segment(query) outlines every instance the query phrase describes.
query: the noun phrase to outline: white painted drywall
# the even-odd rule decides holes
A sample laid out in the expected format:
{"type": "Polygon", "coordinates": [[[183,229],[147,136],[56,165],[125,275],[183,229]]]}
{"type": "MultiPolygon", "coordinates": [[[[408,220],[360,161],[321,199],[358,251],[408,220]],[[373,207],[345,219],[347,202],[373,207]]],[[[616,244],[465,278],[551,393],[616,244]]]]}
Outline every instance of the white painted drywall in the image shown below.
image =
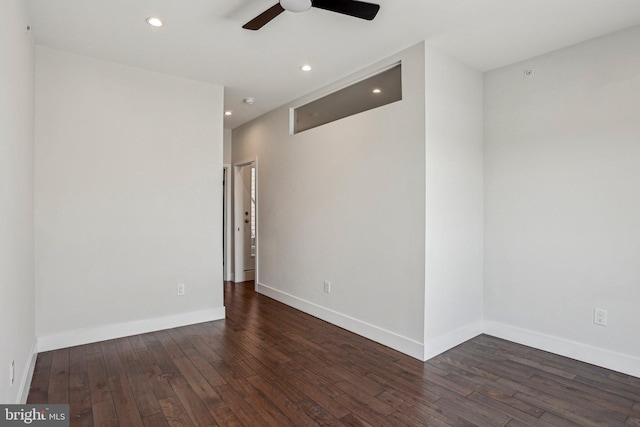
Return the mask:
{"type": "Polygon", "coordinates": [[[223,308],[222,233],[223,88],[37,46],[36,90],[35,209],[37,334],[41,336],[64,335],[80,328],[99,328],[173,316],[223,308]],[[186,283],[186,296],[177,297],[178,283],[186,283]]]}
{"type": "Polygon", "coordinates": [[[495,332],[510,330],[510,338],[613,368],[625,370],[614,362],[619,355],[626,355],[630,364],[635,360],[635,376],[640,372],[640,161],[640,28],[636,27],[486,73],[484,82],[485,110],[485,204],[486,235],[485,318],[495,332]],[[609,324],[606,328],[592,323],[594,307],[608,310],[609,324]],[[524,69],[534,69],[533,77],[528,78],[523,75],[524,69]],[[593,360],[592,353],[599,353],[602,360],[593,360]]]}
{"type": "Polygon", "coordinates": [[[0,4],[0,403],[9,404],[19,403],[23,398],[21,389],[29,382],[28,374],[35,342],[33,211],[34,83],[34,43],[31,33],[26,29],[29,24],[25,3],[20,0],[3,0],[0,4]],[[10,386],[10,363],[15,360],[15,382],[10,386]]]}
{"type": "Polygon", "coordinates": [[[260,291],[359,333],[420,357],[422,353],[424,302],[425,156],[424,104],[424,44],[419,44],[330,86],[233,130],[233,161],[237,162],[258,156],[258,171],[259,286],[260,291]],[[403,76],[403,100],[294,135],[289,135],[289,108],[310,101],[339,87],[401,60],[403,76]],[[331,281],[331,294],[324,293],[324,280],[331,281]]]}
{"type": "Polygon", "coordinates": [[[223,164],[232,164],[232,146],[231,148],[232,140],[232,131],[229,129],[224,129],[223,134],[223,164]]]}
{"type": "Polygon", "coordinates": [[[430,358],[480,333],[482,328],[483,272],[483,153],[482,129],[483,125],[482,77],[481,73],[427,46],[425,55],[426,143],[426,208],[425,315],[425,359],[430,358]]]}

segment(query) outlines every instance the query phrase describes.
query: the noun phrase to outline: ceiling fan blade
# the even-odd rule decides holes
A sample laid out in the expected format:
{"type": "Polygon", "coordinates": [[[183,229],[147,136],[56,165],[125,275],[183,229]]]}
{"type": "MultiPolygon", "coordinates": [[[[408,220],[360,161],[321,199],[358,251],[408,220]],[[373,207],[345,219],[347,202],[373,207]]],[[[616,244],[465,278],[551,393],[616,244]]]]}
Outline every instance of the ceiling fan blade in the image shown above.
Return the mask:
{"type": "Polygon", "coordinates": [[[257,30],[261,28],[284,11],[285,9],[278,3],[267,10],[250,21],[245,24],[242,28],[252,30],[257,30]]]}
{"type": "Polygon", "coordinates": [[[380,5],[354,0],[312,0],[312,6],[323,9],[367,20],[373,20],[380,9],[380,5]]]}

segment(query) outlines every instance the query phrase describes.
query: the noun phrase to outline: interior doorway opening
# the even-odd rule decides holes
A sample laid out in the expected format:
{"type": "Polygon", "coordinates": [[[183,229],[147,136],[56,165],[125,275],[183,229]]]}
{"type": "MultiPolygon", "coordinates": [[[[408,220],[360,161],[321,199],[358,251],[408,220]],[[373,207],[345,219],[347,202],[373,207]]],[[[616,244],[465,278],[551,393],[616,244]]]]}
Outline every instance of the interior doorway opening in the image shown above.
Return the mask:
{"type": "Polygon", "coordinates": [[[234,255],[234,282],[243,282],[253,280],[258,281],[258,215],[258,176],[257,159],[252,159],[234,165],[234,255]]]}
{"type": "Polygon", "coordinates": [[[224,164],[223,167],[223,250],[223,281],[233,281],[234,272],[233,269],[234,260],[233,245],[233,202],[233,196],[231,175],[232,167],[230,164],[224,164]]]}

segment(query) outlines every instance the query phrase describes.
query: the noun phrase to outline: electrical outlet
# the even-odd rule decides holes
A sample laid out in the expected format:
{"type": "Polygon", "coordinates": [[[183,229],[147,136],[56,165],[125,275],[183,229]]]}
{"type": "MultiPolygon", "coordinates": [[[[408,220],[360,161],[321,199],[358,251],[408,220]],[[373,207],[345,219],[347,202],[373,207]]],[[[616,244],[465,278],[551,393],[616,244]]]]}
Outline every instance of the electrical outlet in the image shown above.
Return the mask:
{"type": "Polygon", "coordinates": [[[608,315],[607,310],[602,309],[598,308],[594,308],[594,316],[593,323],[597,325],[603,326],[607,326],[608,315]]]}
{"type": "Polygon", "coordinates": [[[10,386],[13,386],[15,379],[15,362],[16,361],[12,360],[10,366],[10,386]]]}
{"type": "Polygon", "coordinates": [[[324,284],[324,292],[326,293],[330,293],[331,289],[331,285],[330,281],[326,281],[325,279],[324,284]]]}
{"type": "Polygon", "coordinates": [[[185,284],[181,283],[182,284],[178,284],[178,288],[177,293],[178,296],[184,296],[185,294],[185,284]]]}

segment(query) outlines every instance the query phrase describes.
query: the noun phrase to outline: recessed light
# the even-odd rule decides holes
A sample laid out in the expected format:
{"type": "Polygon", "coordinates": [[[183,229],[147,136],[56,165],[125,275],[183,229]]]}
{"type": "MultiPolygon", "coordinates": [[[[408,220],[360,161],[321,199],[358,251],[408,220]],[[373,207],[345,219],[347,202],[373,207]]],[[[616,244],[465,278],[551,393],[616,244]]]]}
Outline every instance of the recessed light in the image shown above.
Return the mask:
{"type": "Polygon", "coordinates": [[[164,24],[163,23],[159,18],[155,17],[148,17],[146,20],[146,22],[150,25],[154,27],[160,27],[164,24]]]}
{"type": "Polygon", "coordinates": [[[377,94],[379,94],[383,91],[381,90],[382,89],[376,88],[372,90],[372,93],[377,94]]]}
{"type": "Polygon", "coordinates": [[[226,111],[225,111],[224,115],[226,116],[230,116],[232,115],[232,111],[228,111],[230,110],[226,111]]]}
{"type": "Polygon", "coordinates": [[[310,65],[306,64],[302,66],[299,68],[303,71],[307,72],[312,70],[312,67],[310,65]]]}

